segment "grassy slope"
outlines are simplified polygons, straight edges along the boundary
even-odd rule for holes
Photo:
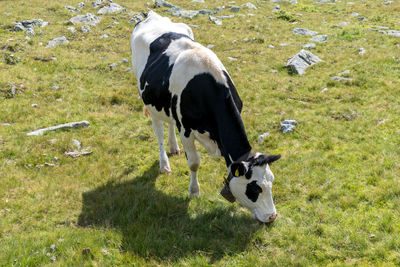
[[[103,16],[102,22],[88,34],[68,32],[66,23],[73,14],[63,8],[66,4],[76,6],[78,1],[32,1],[0,1],[0,43],[3,47],[9,38],[8,47],[23,60],[15,65],[6,65],[2,57],[10,51],[0,50],[0,122],[9,122],[11,126],[0,125],[0,265],[51,265],[51,257],[56,255],[56,265],[112,265],[175,264],[187,266],[217,263],[224,266],[287,265],[400,264],[400,183],[400,98],[399,39],[367,30],[372,25],[382,25],[398,30],[400,5],[383,6],[379,1],[342,1],[333,5],[299,0],[299,5],[280,4],[286,15],[298,22],[295,26],[271,12],[274,5],[268,1],[254,1],[259,10],[241,9],[240,14],[252,13],[256,15],[224,20],[224,26],[212,25],[204,15],[191,20],[176,18],[171,19],[201,26],[193,29],[197,41],[205,45],[214,44],[214,50],[230,72],[244,103],[243,117],[250,141],[256,151],[283,153],[283,158],[271,167],[275,173],[274,200],[280,216],[272,225],[262,226],[251,219],[249,213],[237,204],[231,205],[218,195],[226,171],[222,159],[208,157],[201,148],[202,164],[199,172],[202,196],[192,200],[187,200],[188,172],[184,156],[170,158],[173,175],[158,174],[157,146],[150,122],[142,113],[142,105],[136,90],[136,80],[131,73],[123,72],[129,65],[121,64],[111,72],[107,64],[130,58],[129,41],[133,26],[126,21],[136,12],[147,10],[146,1],[116,1],[129,9],[125,13]],[[302,27],[329,35],[327,43],[319,44],[312,52],[325,61],[309,69],[304,76],[291,76],[283,66],[288,58],[298,52],[310,38],[290,33],[293,27]],[[23,32],[14,33],[7,29],[13,22],[31,18],[41,18],[51,23],[27,43]],[[89,128],[67,131],[52,132],[40,137],[27,137],[25,132],[46,126],[87,119],[92,124]],[[71,138],[79,139],[84,147],[93,150],[93,155],[75,159],[64,156],[64,151],[73,149]],[[299,123],[294,133],[285,135],[279,132],[279,121],[289,118],[296,119]],[[49,50],[39,45],[63,34],[70,40],[69,44]],[[353,82],[345,84],[330,81],[330,77],[347,69],[351,70]],[[13,99],[4,98],[7,83],[23,84],[24,88]],[[173,0],[175,4],[190,9],[205,6],[187,1]],[[269,130],[271,134],[262,145],[256,142],[257,135]],[[34,60],[36,56],[47,58],[55,56],[58,60],[46,63]],[[368,22],[361,22],[351,16],[352,11],[368,18]],[[229,2],[206,1],[209,9]],[[44,162],[55,163],[55,167],[35,168]],[[95,12],[88,1],[82,13]],[[341,29],[331,27],[343,21],[350,23]],[[358,55],[359,47],[366,48],[366,55]],[[82,255],[83,248],[90,248],[90,255]],[[104,33],[110,35],[108,39],[98,38]],[[238,61],[228,61],[227,56],[236,57]],[[52,90],[51,85],[61,86],[58,91]],[[47,140],[55,138],[57,142],[53,145]],[[237,6],[247,1],[236,1]],[[327,86],[328,92],[319,93]]]

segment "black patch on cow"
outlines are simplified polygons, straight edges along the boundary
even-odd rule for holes
[[[172,97],[171,106],[172,115],[176,123],[176,125],[178,129],[179,133],[181,130],[181,124],[178,118],[177,113],[177,101],[178,97],[179,96],[175,95]]]
[[[236,103],[232,94],[233,89],[218,83],[210,73],[203,73],[195,76],[190,80],[182,92],[180,102],[180,109],[182,116],[181,124],[184,128],[186,137],[189,137],[192,130],[196,130],[202,134],[206,131],[210,134],[210,138],[216,142],[221,152],[225,159],[227,166],[230,166],[232,162],[230,158],[236,160],[246,153],[248,153],[251,149],[240,114],[241,102],[235,90],[237,96],[238,102]]]
[[[245,175],[246,179],[251,179],[253,170],[250,168]]]
[[[172,71],[173,65],[169,66],[169,57],[165,53],[172,40],[173,41],[182,38],[186,38],[190,39],[187,35],[171,32],[162,35],[155,40],[150,45],[150,53],[145,67],[140,78],[140,89],[142,92],[142,97],[144,104],[154,106],[159,113],[163,109],[167,116],[170,116],[171,94],[168,89],[170,76]]]
[[[233,83],[229,75],[226,71],[223,71],[223,73],[227,81],[229,88],[230,91],[233,98],[234,102],[236,105],[239,111],[239,113],[241,113],[243,105],[241,100]]]
[[[260,193],[262,193],[262,190],[260,186],[258,185],[257,185],[256,181],[252,181],[252,182],[247,184],[246,191],[245,193],[248,198],[253,202],[256,202]]]

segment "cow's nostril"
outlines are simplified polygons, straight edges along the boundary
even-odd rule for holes
[[[268,223],[269,222],[273,222],[276,218],[278,214],[276,213],[272,215],[269,217]]]

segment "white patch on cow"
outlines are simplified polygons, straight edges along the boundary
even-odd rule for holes
[[[250,210],[255,218],[263,222],[268,222],[270,217],[277,213],[273,202],[272,193],[272,183],[274,179],[273,175],[267,163],[266,165],[262,166],[254,166],[252,169],[252,175],[251,179],[247,179],[243,176],[238,177],[234,177],[230,182],[229,186],[232,193],[239,202],[242,205]],[[259,194],[256,202],[251,201],[246,194],[247,185],[256,180],[257,185],[261,187],[262,193]]]
[[[221,156],[221,152],[219,149],[217,144],[214,140],[210,139],[210,136],[208,132],[202,133],[204,134],[197,132],[199,131],[194,131],[195,138],[201,143],[208,153],[212,156]]]
[[[194,39],[193,33],[190,27],[185,24],[181,23],[173,23],[170,19],[166,17],[162,17],[156,13],[152,11],[150,11],[147,18],[135,27],[133,31],[131,40],[132,62],[132,68],[135,74],[138,79],[138,84],[140,85],[139,79],[146,65],[147,60],[150,53],[150,44],[164,33],[173,32],[179,33],[187,35],[191,38]]]

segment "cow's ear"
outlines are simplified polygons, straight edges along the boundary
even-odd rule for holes
[[[266,158],[266,162],[269,164],[275,161],[276,161],[281,158],[281,155],[279,154],[277,155],[267,155]]]
[[[231,172],[234,177],[244,176],[247,172],[248,171],[248,167],[246,163],[242,161],[240,162],[236,162],[232,163],[231,168]]]

